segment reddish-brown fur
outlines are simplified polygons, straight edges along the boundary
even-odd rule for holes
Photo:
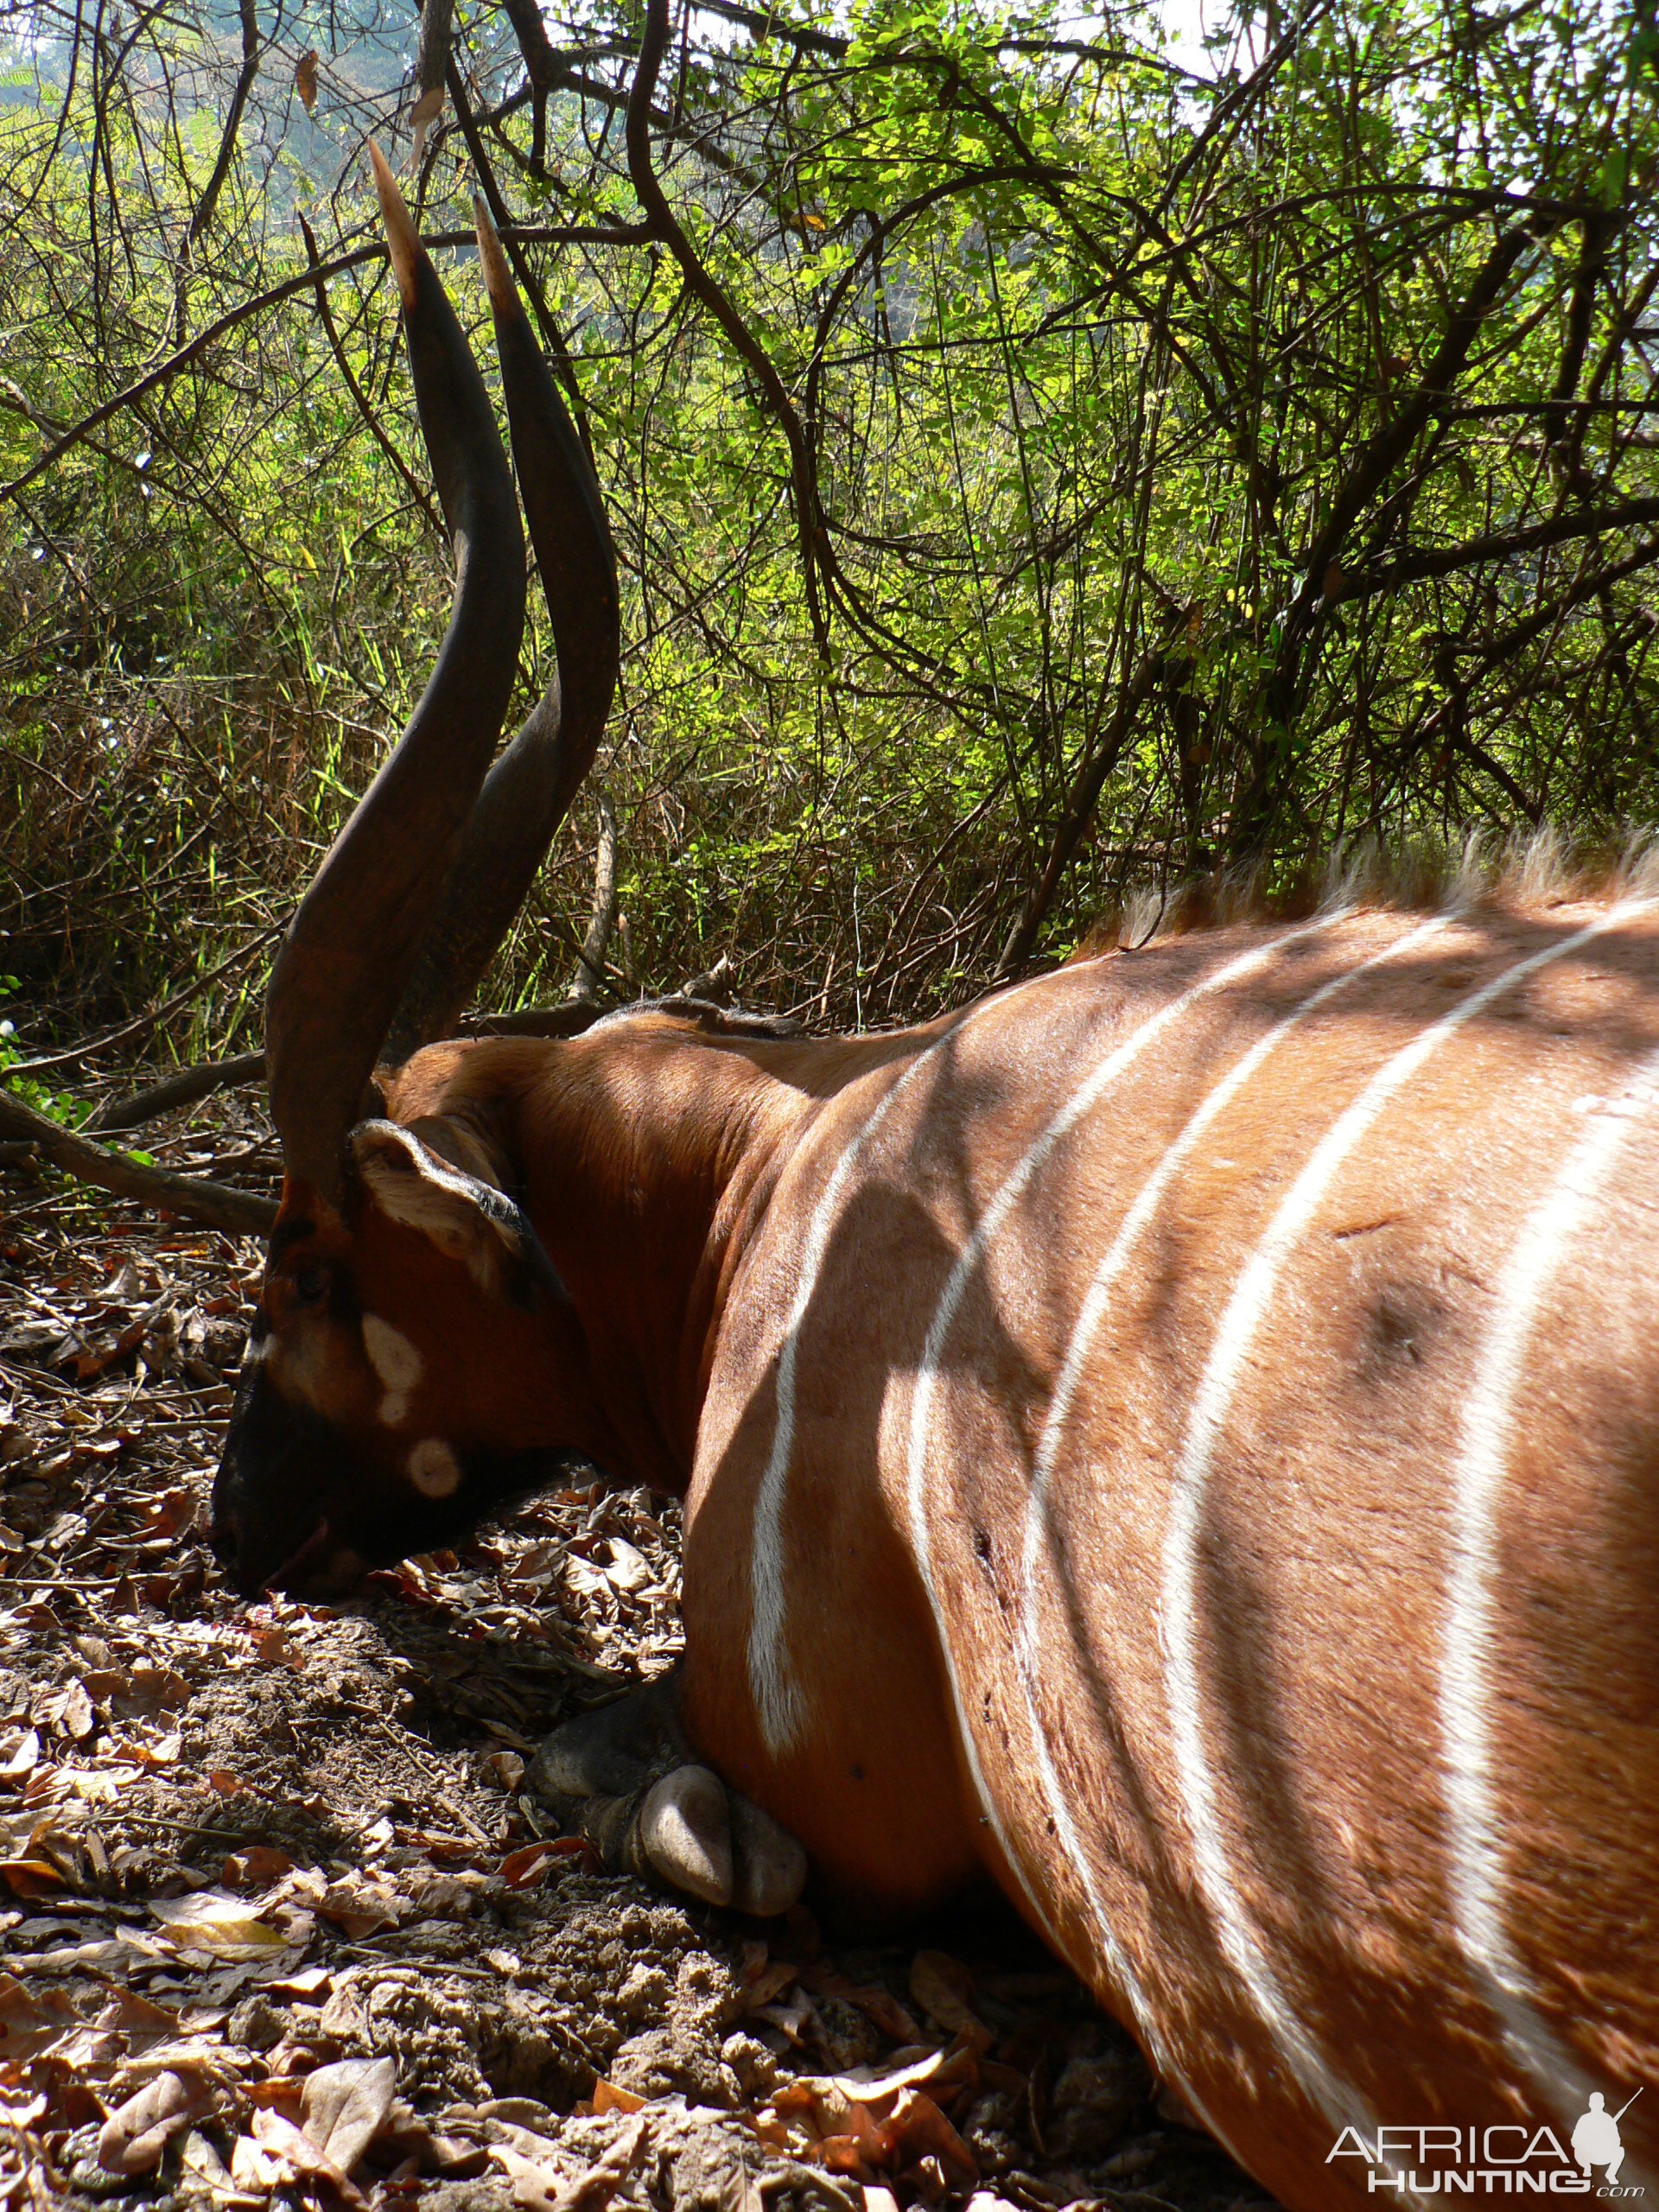
[[[1506,1924],[1541,2021],[1578,2071],[1550,2089],[1507,2049],[1492,1996],[1456,1941],[1440,1700],[1459,1438],[1508,1257],[1580,1131],[1659,1043],[1659,909],[1630,914],[1494,1000],[1426,1058],[1344,1160],[1285,1258],[1226,1411],[1198,1530],[1194,1655],[1215,1822],[1236,1910],[1297,2026],[1354,2105],[1333,2114],[1229,1958],[1173,1745],[1167,1554],[1174,1472],[1219,1321],[1274,1216],[1335,1120],[1396,1052],[1491,978],[1597,918],[1583,906],[1469,913],[1396,957],[1419,918],[1371,912],[1287,939],[1245,979],[1198,996],[1050,1149],[969,1277],[939,1361],[920,1462],[936,1620],[906,1485],[918,1375],[938,1298],[988,1205],[1077,1084],[1163,1007],[1281,930],[1221,930],[1077,966],[921,1032],[837,1042],[736,1040],[649,1014],[558,1046],[511,1040],[432,1046],[388,1083],[388,1113],[517,1192],[570,1294],[568,1315],[505,1321],[415,1233],[362,1213],[345,1238],[362,1303],[418,1343],[428,1363],[405,1432],[508,1448],[559,1444],[685,1496],[685,1719],[703,1755],[799,1836],[824,1879],[885,1907],[922,1904],[984,1867],[1143,2037],[1243,2161],[1294,2206],[1319,2209],[1368,2196],[1363,2160],[1328,2161],[1339,2125],[1549,2126],[1564,2145],[1590,2082],[1616,2107],[1649,2084],[1624,2123],[1630,2182],[1659,2160],[1659,1109],[1638,1100],[1613,1174],[1543,1297],[1496,1511],[1499,1575],[1490,1677]],[[1058,1839],[1016,1654],[1033,1462],[1086,1287],[1139,1192],[1228,1069],[1322,983],[1387,956],[1282,1036],[1172,1178],[1108,1303],[1054,1466],[1049,1537],[1038,1569],[1036,1719],[1082,1848],[1082,1866]],[[779,1357],[816,1208],[850,1147],[857,1147],[801,1324],[780,1561],[787,1607],[779,1651],[806,1713],[796,1742],[770,1742],[753,1694],[751,1646],[759,1503],[777,1432]],[[338,1351],[321,1397],[374,1455],[372,1394]],[[911,1077],[873,1141],[871,1116]]]
[[[657,1014],[603,1024],[575,1043],[437,1045],[383,1076],[388,1118],[348,1124],[377,1051],[398,1059],[467,1002],[601,736],[617,669],[617,585],[600,492],[481,221],[516,459],[556,636],[560,678],[484,780],[520,634],[522,567],[510,476],[465,340],[378,157],[376,166],[424,426],[458,548],[457,598],[434,683],[300,908],[272,982],[266,1046],[287,1176],[264,1301],[215,1491],[215,1540],[241,1586],[325,1590],[498,1510],[576,1452],[686,1498],[684,1719],[702,1756],[800,1837],[825,1882],[877,1905],[918,1906],[987,1870],[1070,1960],[1243,2161],[1300,2212],[1399,2194],[1562,2193],[1625,2126],[1620,2191],[1659,2188],[1659,904],[1570,905],[1546,843],[1524,856],[1510,899],[1433,919],[1376,910],[1187,936],[1027,983],[922,1032],[844,1043],[744,1042]],[[736,1896],[736,1876],[682,1854],[669,1863],[701,1896]],[[800,1868],[773,1831],[772,1870]]]

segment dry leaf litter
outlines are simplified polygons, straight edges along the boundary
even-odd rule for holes
[[[1000,1905],[967,1909],[882,1948],[825,1938],[806,1908],[769,1925],[683,1904],[600,1870],[521,1789],[525,1759],[550,1727],[671,1664],[678,1645],[678,1514],[643,1491],[565,1488],[461,1551],[413,1559],[338,1607],[237,1601],[204,1544],[208,1491],[263,1257],[258,1245],[106,1208],[24,1163],[0,1180],[0,2212],[112,2202],[151,2207],[517,2207],[534,2212],[888,2212],[1101,2205],[1147,2212],[1255,2212],[1262,2196],[1150,2082],[1134,2046]],[[265,1141],[249,1108],[224,1099],[146,1141],[168,1165],[258,1179]]]

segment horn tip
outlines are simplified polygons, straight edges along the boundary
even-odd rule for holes
[[[485,201],[480,194],[474,194],[474,205],[476,227],[483,272],[493,308],[499,320],[517,319],[522,311],[505,255]]]
[[[371,138],[368,148],[392,266],[405,308],[413,308],[416,299],[418,268],[424,255],[416,229],[391,168],[376,143]]]

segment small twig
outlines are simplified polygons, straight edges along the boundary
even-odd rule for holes
[[[1171,640],[1167,635],[1148,649],[1121,696],[1110,725],[1099,742],[1090,749],[1075,779],[1065,814],[1054,836],[1041,879],[1009,934],[998,963],[995,981],[1002,982],[1016,976],[1029,957],[1064,874],[1093,815],[1106,779],[1125,747],[1138,715],[1148,699],[1168,653]]]
[[[1416,390],[1372,435],[1338,486],[1318,536],[1301,557],[1302,581],[1285,621],[1279,659],[1268,690],[1280,720],[1287,721],[1302,647],[1334,594],[1332,574],[1357,521],[1409,451],[1464,371],[1478,335],[1499,302],[1516,264],[1537,244],[1543,226],[1536,219],[1499,233],[1466,294],[1450,317],[1440,344],[1421,374]]]
[[[7,484],[0,486],[0,501],[14,498],[107,420],[135,404],[213,346],[234,327],[315,283],[309,270],[282,282],[227,311],[137,380],[91,410]],[[378,245],[359,248],[326,264],[323,273],[331,276],[385,257],[385,249]]]
[[[601,793],[595,798],[600,821],[593,901],[588,923],[569,995],[572,1002],[593,1002],[605,972],[605,957],[617,908],[616,861],[617,840],[614,814],[607,798]]]
[[[828,652],[828,630],[818,588],[821,544],[827,543],[812,456],[804,428],[772,358],[696,251],[673,212],[651,162],[652,100],[670,32],[668,0],[647,0],[645,25],[626,113],[626,137],[630,175],[651,231],[673,254],[690,289],[715,317],[728,339],[753,373],[767,408],[783,430],[790,452],[804,583],[813,633],[820,653]]]
[[[563,1038],[581,1033],[601,1017],[601,1008],[586,1001],[569,1001],[556,1007],[520,1009],[499,1014],[475,1016],[465,1019],[460,1027],[461,1034],[477,1037],[519,1036]]]
[[[448,66],[448,83],[457,120],[473,162],[477,179],[518,285],[529,300],[544,346],[559,376],[579,430],[591,447],[581,386],[563,335],[548,306],[543,289],[531,263],[514,236],[509,211],[474,119],[458,66],[451,54]]]
[[[398,453],[371,404],[350,365],[334,323],[314,233],[303,213],[297,215],[308,258],[315,276],[315,296],[319,315],[340,373],[366,427],[404,482],[428,522],[439,543],[447,543],[447,533],[425,488]]]
[[[243,116],[259,65],[258,30],[254,0],[238,0],[243,46],[241,67],[228,108],[215,164],[190,219],[186,236],[184,258],[188,264],[192,250],[211,225],[224,184],[229,176]]]
[[[0,1134],[18,1140],[32,1140],[44,1156],[76,1179],[153,1208],[167,1211],[232,1235],[267,1235],[276,1219],[274,1202],[252,1193],[146,1165],[66,1129],[0,1090]]]
[[[1659,522],[1659,497],[1630,499],[1613,508],[1589,513],[1575,511],[1557,516],[1543,523],[1470,539],[1446,547],[1406,553],[1391,563],[1362,569],[1340,580],[1332,593],[1332,603],[1341,604],[1396,589],[1403,584],[1441,577],[1461,569],[1497,560],[1515,562],[1528,555],[1580,538],[1605,535]],[[1639,549],[1622,568],[1624,574],[1651,559],[1656,549],[1652,543]]]
[[[31,1076],[68,1070],[115,1046],[130,1042],[155,1027],[167,1014],[192,998],[226,971],[282,933],[288,927],[286,919],[266,928],[151,1009],[101,1035],[60,1052],[13,1064],[9,1074]]]
[[[84,1133],[121,1131],[137,1128],[175,1109],[194,1103],[218,1090],[264,1078],[265,1057],[263,1050],[188,1066],[124,1099],[111,1102],[99,1109],[83,1125]]]
[[[315,284],[318,277],[327,278],[386,259],[386,247],[376,242],[336,256],[314,271],[307,269],[238,303],[135,381],[91,410],[10,481],[0,485],[0,504],[16,497],[112,416],[130,408],[213,347],[236,327]],[[644,228],[633,225],[585,225],[566,226],[503,226],[503,238],[529,242],[638,245],[645,238]],[[468,231],[423,234],[423,243],[429,246],[475,246],[475,236]]]

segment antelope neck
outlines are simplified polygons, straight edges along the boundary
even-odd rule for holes
[[[635,1463],[610,1471],[683,1495],[689,1481],[703,1400],[729,1301],[785,1166],[819,1115],[853,1081],[909,1060],[927,1032],[850,1039],[753,1040],[712,1036],[647,1017],[556,1048],[526,1051],[519,1039],[484,1044],[467,1090],[496,1090],[505,1110],[499,1122],[528,1213],[582,1314],[603,1410]]]

